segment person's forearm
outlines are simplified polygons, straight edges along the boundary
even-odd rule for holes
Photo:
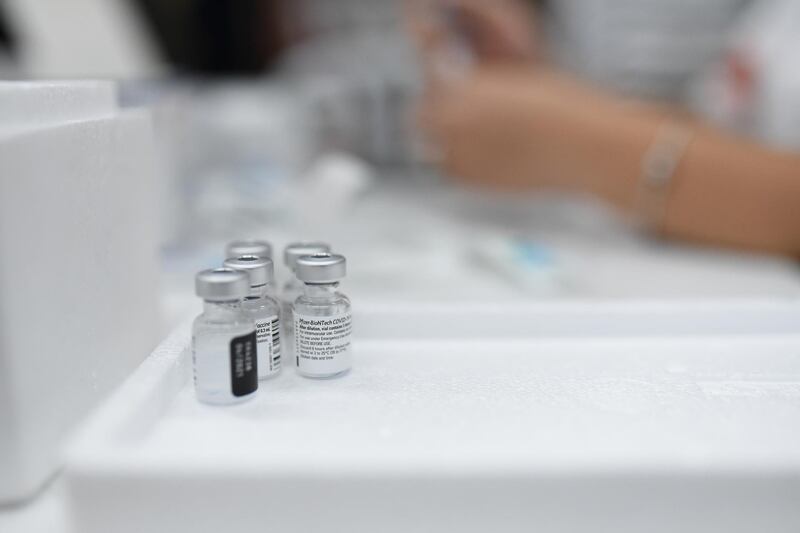
[[[800,256],[800,155],[766,149],[752,142],[736,138],[708,126],[688,124],[694,131],[693,139],[681,157],[666,198],[666,212],[660,227],[667,236]],[[603,96],[586,96],[584,109],[578,106],[561,118],[569,132],[564,138],[572,151],[572,158],[565,162],[577,188],[590,191],[622,209],[629,211],[636,210],[644,154],[653,142],[660,126],[670,118],[668,113],[655,107],[631,106]]]
[[[484,68],[476,71],[469,80],[437,91],[424,108],[425,125],[442,148],[442,168],[463,182],[509,189],[547,188],[588,191],[629,212],[644,211],[656,228],[668,236],[800,256],[800,155],[767,149],[754,142],[744,141],[655,105],[629,103],[592,89],[560,73],[540,69]],[[644,158],[650,147],[662,140],[665,124],[678,120],[694,133],[686,150],[676,149],[677,167],[656,210],[649,210],[650,202],[639,202]]]
[[[734,138],[709,128],[699,128],[676,173],[663,224],[664,230],[668,235],[757,249],[800,257],[800,156],[770,150],[746,141]]]

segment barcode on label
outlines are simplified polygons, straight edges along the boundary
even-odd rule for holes
[[[277,368],[280,364],[281,351],[280,348],[280,335],[279,320],[277,317],[271,321],[272,339],[272,364],[273,368]]]

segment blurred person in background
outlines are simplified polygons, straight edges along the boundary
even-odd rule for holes
[[[748,56],[728,47],[729,32],[749,6],[745,0],[704,2],[561,0],[525,4],[514,0],[412,0],[408,5],[410,29],[421,53],[427,85],[419,110],[420,121],[432,141],[444,170],[464,183],[510,190],[549,189],[592,194],[638,219],[657,235],[791,255],[800,255],[800,158],[792,142],[800,138],[800,90],[773,114],[792,116],[789,138],[772,144],[756,137],[766,119],[758,114],[765,106],[744,104],[771,90],[769,77],[758,78]],[[774,46],[774,35],[800,36],[800,9],[790,0],[773,4],[768,12],[751,16],[763,25],[744,37],[768,35]],[[716,108],[728,106],[727,124],[741,131],[722,128],[684,106],[691,86],[715,76],[723,81],[727,92],[706,95],[707,116]],[[800,81],[799,52],[772,46],[766,57],[788,56],[778,71],[792,71]]]

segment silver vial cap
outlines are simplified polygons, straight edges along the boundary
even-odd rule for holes
[[[245,255],[243,256],[226,259],[222,265],[227,268],[246,273],[249,277],[249,281],[250,287],[259,287],[271,282],[274,274],[274,269],[272,260],[268,258],[251,255]]]
[[[270,243],[260,240],[238,240],[229,243],[226,247],[226,258],[232,258],[244,256],[250,256],[263,257],[272,259],[272,247]]]
[[[284,251],[284,263],[290,270],[294,271],[296,268],[297,259],[302,256],[306,255],[310,255],[318,253],[326,253],[330,251],[330,245],[323,242],[296,242],[287,245]]]
[[[346,276],[346,260],[344,256],[338,254],[324,253],[319,253],[311,255],[304,255],[297,259],[296,266],[296,274],[297,278],[305,283],[329,283],[338,282]]]
[[[195,278],[195,290],[197,295],[206,301],[219,302],[238,300],[247,296],[250,292],[250,288],[248,276],[242,272],[227,268],[219,268],[217,269],[205,270],[198,273]]]

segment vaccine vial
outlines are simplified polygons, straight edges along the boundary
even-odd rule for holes
[[[350,300],[338,291],[339,282],[346,275],[346,260],[342,255],[327,253],[319,253],[300,257],[296,262],[296,275],[304,284],[304,290],[294,303],[295,361],[299,374],[311,378],[331,378],[339,376],[349,371],[352,365],[351,341],[352,321]]]
[[[282,315],[284,319],[284,328],[287,334],[291,334],[293,327],[292,311],[294,302],[303,292],[304,284],[296,278],[296,264],[298,259],[305,255],[311,255],[317,253],[325,253],[330,252],[330,247],[327,243],[319,242],[296,242],[287,245],[284,251],[284,263],[290,272],[290,276],[283,286],[280,298],[282,311]]]
[[[262,257],[272,259],[272,247],[269,242],[261,240],[238,240],[227,243],[226,250],[226,258],[246,256],[251,256]]]
[[[238,240],[227,243],[225,254],[225,258],[235,258],[245,256],[253,256],[266,258],[272,260],[272,247],[269,242],[262,240]],[[272,297],[276,297],[277,293],[273,269],[273,274],[271,274],[270,283],[267,289],[267,293]]]
[[[195,391],[198,400],[204,403],[219,405],[235,404],[253,397],[258,387],[257,346],[254,320],[242,311],[241,300],[249,294],[249,280],[246,274],[230,269],[224,268],[204,271],[197,274],[195,280],[196,294],[204,300],[204,311],[194,320],[192,332],[192,347]]]
[[[255,322],[257,341],[258,374],[260,381],[277,375],[281,368],[280,315],[280,307],[278,301],[269,294],[274,270],[272,261],[268,258],[249,255],[239,257],[226,259],[224,263],[225,267],[247,274],[249,278],[249,294],[243,299],[242,308]]]

